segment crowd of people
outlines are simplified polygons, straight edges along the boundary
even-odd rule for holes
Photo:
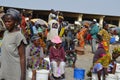
[[[47,26],[42,24],[42,25],[36,22],[38,21],[32,21],[32,16],[30,15],[27,17],[24,16],[24,12],[19,12],[18,10],[14,9],[8,9],[2,19],[5,25],[6,29],[3,36],[1,51],[1,59],[2,57],[1,63],[2,79],[7,80],[16,80],[20,79],[21,80],[25,80],[26,76],[26,69],[31,68],[32,70],[33,75],[32,76],[32,80],[36,80],[36,70],[42,69],[46,69],[49,70],[51,66],[51,69],[52,67],[52,76],[56,79],[61,78],[65,78],[65,65],[75,68],[75,63],[77,59],[77,52],[75,48],[75,46],[76,46],[80,47],[84,52],[86,42],[87,40],[90,44],[92,49],[92,53],[94,54],[93,63],[93,67],[92,65],[91,71],[96,72],[98,75],[98,80],[102,80],[100,78],[101,74],[104,74],[104,78],[108,73],[108,68],[110,63],[114,64],[116,59],[119,55],[115,56],[114,54],[111,59],[111,54],[109,53],[110,37],[109,27],[107,23],[103,23],[103,28],[101,29],[98,24],[96,19],[93,19],[92,23],[85,22],[81,28],[76,32],[75,31],[75,30],[70,28],[67,23],[64,23],[64,17],[62,13],[62,12],[51,9],[51,11],[48,17],[48,24]],[[50,62],[51,65],[43,58],[49,56]],[[78,41],[77,46],[75,43],[75,39],[79,40]],[[109,72],[115,73],[115,69],[114,71],[109,70]],[[96,48],[96,47],[98,43],[98,48]],[[119,51],[115,53],[119,54]],[[58,73],[59,70],[59,75]]]

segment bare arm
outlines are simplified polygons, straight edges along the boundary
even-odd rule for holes
[[[115,74],[116,68],[116,64],[114,64],[112,71],[113,74]]]
[[[21,72],[21,79],[19,80],[26,80],[26,63],[25,50],[25,45],[23,43],[22,41],[18,48],[20,59]]]

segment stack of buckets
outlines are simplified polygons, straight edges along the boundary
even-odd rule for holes
[[[85,70],[84,69],[76,68],[74,70],[74,80],[84,80],[85,74]]]

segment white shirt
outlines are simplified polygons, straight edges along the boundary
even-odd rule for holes
[[[50,40],[54,39],[52,38],[59,35],[58,34],[59,25],[58,21],[54,20],[52,20],[48,23],[50,27],[50,31],[48,36]]]

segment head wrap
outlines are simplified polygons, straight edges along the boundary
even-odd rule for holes
[[[34,35],[31,37],[31,41],[32,41],[36,40],[40,38],[38,35]]]
[[[10,9],[7,10],[6,14],[10,14],[19,24],[21,22],[21,18],[20,13],[18,10],[10,8]]]
[[[90,24],[87,22],[86,23],[85,21],[84,26],[89,27]]]

